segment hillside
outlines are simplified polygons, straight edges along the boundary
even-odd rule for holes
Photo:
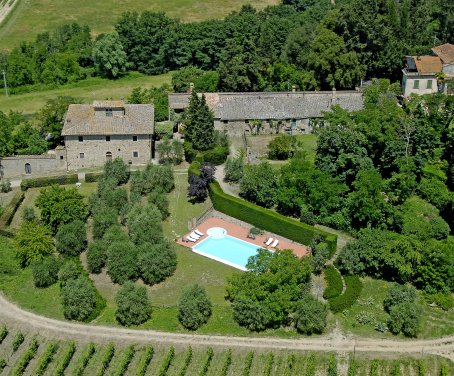
[[[123,12],[130,11],[165,11],[169,16],[177,17],[186,22],[203,20],[223,17],[245,4],[250,4],[258,9],[271,5],[277,4],[279,0],[148,0],[124,0],[113,2],[109,0],[99,0],[95,2],[88,0],[19,0],[20,2],[4,24],[0,28],[0,49],[9,49],[24,40],[33,40],[37,33],[51,30],[60,25],[70,22],[76,22],[89,25],[95,35],[112,30],[114,23]]]

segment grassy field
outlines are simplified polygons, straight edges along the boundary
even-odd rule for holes
[[[369,336],[374,336],[382,338],[395,338],[395,336],[389,333],[381,333],[375,330],[376,323],[386,323],[388,319],[388,315],[383,309],[383,301],[386,297],[390,283],[385,281],[368,278],[363,278],[363,289],[360,297],[356,303],[349,309],[345,312],[336,315],[344,330],[360,335]],[[439,308],[429,306],[420,294],[418,301],[423,309],[423,319],[421,325],[421,332],[419,337],[424,338],[440,337],[454,334],[454,311],[450,311],[446,312]],[[404,338],[401,334],[400,337]]]
[[[170,1],[162,0],[123,0],[114,2],[107,0],[99,0],[95,2],[88,0],[20,0],[20,2],[7,20],[0,28],[0,49],[10,49],[24,40],[32,40],[38,33],[52,30],[56,27],[65,23],[76,22],[89,25],[95,35],[112,30],[115,23],[122,13],[129,11],[136,11],[140,12],[145,10],[166,12],[169,16],[178,18],[186,22],[203,20],[223,17],[235,10],[239,10],[242,5],[250,4],[259,9],[279,3],[278,0],[177,0]]]
[[[137,73],[131,73],[126,77],[116,80],[111,80],[99,78],[90,78],[74,84],[61,86],[55,89],[12,95],[6,98],[2,91],[0,95],[0,111],[6,112],[13,111],[18,111],[27,114],[33,114],[40,110],[49,99],[53,99],[59,96],[70,96],[80,98],[88,104],[94,100],[115,99],[126,98],[130,95],[133,88],[141,86],[146,88],[160,86],[165,83],[170,83],[171,79],[171,72],[166,74],[154,76],[148,76]]]
[[[316,375],[320,376],[340,374],[358,375],[439,375],[442,368],[447,376],[454,371],[453,363],[440,357],[422,355],[417,357],[399,357],[398,355],[374,356],[367,354],[340,354],[283,351],[261,352],[252,350],[215,348],[211,349],[197,346],[172,348],[168,346],[156,343],[131,345],[123,343],[112,343],[114,344],[75,342],[73,346],[71,343],[24,332],[25,340],[14,353],[12,349],[12,343],[19,330],[6,326],[7,335],[0,344],[0,360],[5,360],[6,364],[2,374],[12,374],[17,370],[34,337],[39,347],[23,369],[25,375],[43,374],[54,375],[71,347],[75,349],[64,368],[65,374],[108,375],[138,375],[141,365],[145,364],[144,375],[202,375],[215,376],[222,375],[222,369],[226,368],[226,375],[286,375],[290,376],[303,375]],[[104,365],[104,372],[99,372],[108,347],[113,345],[114,353]],[[336,367],[328,373],[329,363],[332,356],[336,358]],[[50,357],[48,350],[52,345],[55,349]],[[87,350],[90,346],[94,350],[87,355]],[[231,353],[231,361],[227,362],[229,350]],[[148,362],[143,363],[148,353]],[[189,351],[193,356],[188,357]],[[208,358],[209,352],[213,355]]]

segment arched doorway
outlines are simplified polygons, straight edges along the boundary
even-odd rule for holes
[[[26,163],[25,166],[25,174],[30,175],[31,173],[31,167],[30,163]]]
[[[111,152],[107,152],[106,155],[106,160],[110,160],[108,161],[112,160],[112,153]]]

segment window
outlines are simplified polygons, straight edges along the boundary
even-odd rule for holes
[[[83,142],[83,136],[79,136],[78,139],[79,142]]]
[[[432,89],[433,81],[434,80],[427,80],[427,89]]]
[[[134,158],[138,158],[139,156],[139,152],[137,151],[133,151],[133,156]]]
[[[63,160],[65,158],[62,156],[60,156],[60,160]]]
[[[106,108],[106,113],[105,111],[106,117],[111,117],[113,116],[113,112],[111,108],[107,109]]]
[[[107,152],[106,155],[106,160],[112,160],[112,153],[111,152]]]
[[[26,163],[25,166],[25,174],[30,175],[31,173],[31,167],[30,163]]]
[[[228,120],[224,120],[222,121],[224,124],[228,124]]]
[[[84,153],[79,153],[79,157],[80,159],[84,159]]]
[[[419,89],[419,80],[414,80],[413,90],[414,89]]]
[[[110,142],[111,138],[110,136],[106,136],[106,142]]]
[[[138,141],[138,136],[134,136],[132,137],[134,142]]]

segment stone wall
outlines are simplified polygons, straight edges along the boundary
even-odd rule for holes
[[[111,137],[109,142],[105,136],[97,136],[83,136],[83,140],[79,141],[79,136],[65,136],[65,143],[67,154],[68,166],[68,170],[75,170],[80,168],[95,167],[101,167],[109,157],[113,159],[117,157],[121,157],[125,163],[134,164],[145,164],[151,161],[152,157],[152,139],[151,135],[137,135],[137,141],[133,141],[133,135],[112,135],[106,137]],[[134,152],[138,152],[138,156],[134,156]]]
[[[49,155],[27,155],[8,157],[0,159],[0,174],[5,178],[38,177],[57,173],[62,172],[60,173],[66,172],[66,158],[62,155]]]
[[[280,133],[295,134],[305,134],[312,133],[313,127],[310,119],[303,119],[285,120],[281,121],[273,120],[271,122],[266,120],[262,121],[260,126],[254,125],[253,121],[242,120],[232,121],[222,121],[216,118],[214,125],[216,130],[228,132],[227,133],[232,136],[241,136],[244,134],[276,134]]]

